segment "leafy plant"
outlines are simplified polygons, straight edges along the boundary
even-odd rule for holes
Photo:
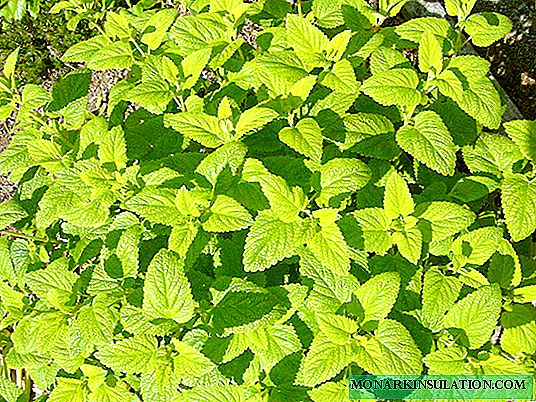
[[[298,2],[294,7],[282,0],[247,3],[235,0],[188,2],[185,17],[173,9],[147,10],[138,7],[108,13],[102,34],[73,46],[62,56],[65,61],[86,63],[87,67],[63,77],[51,92],[26,84],[20,97],[10,94],[16,55],[4,66],[4,106],[18,108],[16,136],[0,157],[0,171],[19,183],[15,198],[0,205],[0,220],[6,236],[0,239],[3,352],[6,369],[25,371],[38,388],[51,390],[49,401],[346,401],[348,373],[534,373],[536,350],[535,273],[533,233],[536,229],[535,122],[520,119],[501,125],[502,99],[487,75],[490,64],[479,57],[459,54],[463,41],[462,30],[481,43],[499,39],[510,23],[501,16],[469,15],[474,1],[447,1],[449,14],[460,17],[457,29],[438,18],[418,18],[394,27],[381,27],[386,18],[397,14],[405,2],[384,0],[376,11],[360,0]],[[107,105],[96,116],[86,111],[90,70],[129,69],[128,77],[112,88]],[[0,393],[8,402],[30,396],[4,377]],[[245,23],[258,27],[254,43],[242,34]],[[403,55],[414,48],[420,57],[415,65]],[[490,341],[499,323],[502,327],[499,343]]]

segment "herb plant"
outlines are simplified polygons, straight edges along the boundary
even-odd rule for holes
[[[536,122],[521,119],[502,124],[503,102],[488,74],[490,63],[476,56],[461,54],[466,36],[479,46],[488,46],[510,31],[510,21],[499,14],[470,14],[475,0],[446,0],[447,11],[459,21],[454,28],[442,18],[417,18],[390,28],[381,25],[401,10],[405,0],[381,0],[377,11],[362,0],[266,1],[247,3],[237,0],[186,1],[186,14],[144,3],[108,13],[101,33],[68,49],[62,60],[87,65],[63,77],[50,93],[35,85],[26,85],[19,94],[15,78],[16,52],[6,61],[1,82],[1,118],[17,110],[16,136],[0,157],[0,171],[19,184],[15,198],[0,205],[0,257],[1,341],[5,377],[0,380],[0,395],[9,402],[31,398],[30,386],[19,388],[8,377],[10,370],[25,372],[38,389],[50,391],[49,402],[108,401],[215,401],[346,401],[348,373],[395,374],[534,373],[536,350],[536,267],[533,236],[536,229]],[[87,111],[90,70],[129,69],[128,76],[113,88],[107,102],[96,115]],[[243,33],[244,24],[255,29],[255,38]],[[417,53],[417,63],[405,56]]]

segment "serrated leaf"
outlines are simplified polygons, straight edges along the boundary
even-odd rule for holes
[[[125,207],[129,210],[152,222],[173,226],[181,224],[184,219],[177,208],[175,203],[176,191],[169,189],[146,186],[137,194],[125,202]]]
[[[251,132],[259,129],[269,123],[273,120],[278,117],[278,113],[270,108],[264,107],[254,107],[243,111],[239,118],[235,128],[236,134],[236,140],[247,134]]]
[[[143,310],[149,315],[156,318],[165,318],[174,320],[179,323],[185,323],[193,317],[196,304],[192,296],[190,285],[184,271],[184,263],[175,253],[165,250],[161,250],[155,256],[148,267],[144,287]]]
[[[224,195],[218,195],[210,208],[211,213],[208,219],[202,225],[204,229],[210,232],[227,232],[239,230],[247,228],[252,224],[253,220],[249,213],[239,202],[232,198]]]
[[[445,0],[445,6],[448,14],[450,15],[459,17],[461,19],[465,19],[471,12],[477,0]]]
[[[185,257],[191,245],[195,239],[198,233],[198,226],[191,222],[186,222],[180,225],[173,226],[171,233],[168,240],[168,248],[178,254],[182,257]]]
[[[325,34],[311,23],[301,16],[293,14],[288,14],[286,19],[287,39],[289,43],[294,49],[299,58],[302,60],[308,71],[316,67],[325,66],[326,60],[324,52],[329,44],[329,40]]]
[[[101,46],[99,50],[92,54],[87,63],[87,67],[94,70],[123,69],[127,69],[131,67],[134,61],[133,58],[133,54],[129,44],[122,42],[114,42],[103,47]]]
[[[406,182],[398,172],[394,171],[389,176],[386,182],[383,202],[385,215],[388,220],[392,220],[401,217],[405,217],[413,213],[415,208],[412,196]]]
[[[314,119],[310,118],[305,118],[298,122],[295,127],[287,127],[282,129],[279,133],[279,139],[293,149],[303,155],[314,160],[318,161],[322,158],[323,144],[323,138],[320,127]]]
[[[508,353],[514,356],[518,356],[522,354],[530,355],[536,353],[536,310],[529,304],[519,305],[521,304],[513,304],[508,311],[503,312],[500,323],[503,328],[500,341],[501,347]],[[532,299],[536,300],[536,296]]]
[[[330,200],[336,197],[350,194],[357,191],[365,186],[371,178],[371,172],[367,165],[358,159],[342,158],[335,158],[330,160],[320,167],[320,180],[321,192],[316,201],[321,205],[329,205]]]
[[[447,313],[444,320],[444,328],[454,328],[463,330],[468,342],[467,345],[472,349],[476,349],[480,347],[490,339],[497,323],[501,309],[502,299],[500,288],[496,285],[480,287],[479,288],[456,303]]]
[[[361,87],[362,92],[374,99],[377,102],[385,106],[394,105],[413,107],[419,104],[421,100],[421,93],[416,89],[419,83],[419,79],[415,70],[394,68],[394,69],[376,74],[364,81]]]
[[[191,379],[202,376],[217,368],[212,361],[202,353],[186,343],[177,340],[173,340],[173,344],[179,356],[173,356],[174,368],[174,374],[180,379]]]
[[[453,175],[455,169],[457,148],[446,126],[439,115],[432,111],[425,111],[420,113],[412,119],[413,125],[406,125],[399,129],[396,135],[397,142],[404,150],[412,155],[420,162],[432,169],[444,175]]]
[[[172,99],[173,95],[167,83],[159,80],[153,80],[151,81],[143,82],[128,91],[124,100],[127,100],[136,103],[140,105],[152,113],[157,114],[161,114],[165,111],[168,104]]]
[[[248,149],[240,142],[231,142],[222,146],[205,157],[201,162],[196,169],[196,172],[206,177],[212,185],[216,185],[218,176],[228,165],[233,173],[237,172],[244,159]]]
[[[435,351],[430,353],[423,358],[424,362],[429,369],[429,374],[439,374],[443,375],[456,374],[471,374],[470,368],[466,361],[468,355],[466,349],[457,345],[453,345]]]
[[[335,209],[322,209],[313,212],[313,216],[319,220],[320,230],[307,241],[307,247],[322,264],[324,266],[338,274],[342,274],[347,273],[350,267],[350,250],[342,233],[336,222],[340,217]]]
[[[50,395],[48,401],[53,402],[88,402],[88,391],[83,381],[77,379],[71,378],[58,377],[58,383]]]
[[[427,73],[439,74],[442,69],[443,56],[441,44],[439,43],[434,34],[430,31],[425,31],[421,36],[419,43],[419,68],[422,72]]]
[[[368,208],[364,209],[358,210],[353,213],[359,223],[363,232],[365,251],[377,253],[381,255],[385,254],[392,246],[393,244],[389,231],[390,219],[388,219],[383,209],[377,208]]]
[[[417,264],[421,256],[422,251],[422,247],[423,237],[421,231],[416,227],[412,227],[414,228],[406,229],[403,231],[397,231],[392,234],[392,238],[398,249],[401,255],[413,264]]]
[[[359,324],[350,318],[344,316],[333,314],[327,314],[325,315],[319,315],[317,318],[319,329],[325,335],[329,341],[340,345],[344,345],[349,343],[352,334],[356,332]]]
[[[524,175],[518,174],[513,175],[509,175],[505,177],[501,186],[502,203],[506,224],[513,241],[516,242],[524,239],[536,230],[536,181],[527,179]]]
[[[302,361],[295,380],[295,384],[312,387],[332,378],[350,363],[352,359],[352,348],[348,345],[341,345],[331,342],[324,333],[318,333],[315,337],[307,353]]]
[[[503,124],[509,136],[519,148],[519,149],[528,160],[536,161],[536,120],[513,120]]]
[[[97,295],[91,305],[83,306],[79,311],[76,320],[82,339],[89,344],[99,346],[110,344],[113,338],[114,328],[118,320],[117,312],[107,304],[106,299]]]
[[[19,203],[12,199],[1,202],[0,205],[0,228],[4,228],[9,225],[13,224],[24,218],[28,216],[27,212],[25,210]]]
[[[151,370],[154,357],[158,347],[157,341],[154,336],[142,335],[130,338],[121,340],[115,343],[104,346],[95,355],[103,364],[117,372],[122,372],[132,374],[143,373]]]
[[[374,276],[359,287],[354,293],[357,297],[364,311],[364,316],[363,323],[370,321],[380,320],[388,316],[396,301],[400,290],[400,275],[396,272],[385,272]]]
[[[513,164],[523,158],[518,147],[507,137],[496,133],[482,133],[473,147],[467,146],[463,148],[463,156],[465,161],[471,172],[476,173],[478,172],[489,173],[499,177],[503,173],[511,171]]]
[[[126,167],[127,160],[125,136],[122,128],[118,126],[111,129],[104,138],[100,138],[99,145],[98,156],[101,162],[105,163],[109,162],[114,163],[118,170]]]
[[[73,286],[79,276],[69,270],[67,259],[57,259],[45,269],[32,272],[26,275],[25,279],[27,284],[34,293],[40,298],[57,308],[68,302],[73,291]]]
[[[369,373],[380,374],[419,374],[422,370],[421,353],[409,332],[403,325],[396,321],[388,319],[380,320],[373,337],[368,339],[364,339],[357,343],[355,354],[355,360],[357,364]]]
[[[104,47],[110,44],[110,40],[106,36],[102,35],[98,35],[87,40],[79,42],[70,47],[64,54],[61,58],[62,61],[67,62],[75,62],[79,63],[83,62],[87,62],[100,50]]]
[[[442,240],[462,231],[464,229],[470,226],[476,218],[476,216],[468,207],[449,202],[436,201],[431,203],[419,217],[430,222],[432,231],[432,240],[433,242]]]
[[[456,265],[463,266],[468,264],[483,265],[493,254],[499,246],[502,239],[502,230],[496,227],[483,227],[462,235],[457,238],[451,245],[451,250],[453,254],[453,260]]]
[[[162,42],[167,31],[170,27],[178,14],[176,10],[172,9],[163,9],[153,14],[149,20],[145,24],[143,28],[143,34],[141,38],[141,42],[147,45],[151,51],[158,48]]]
[[[284,222],[276,218],[270,209],[259,212],[248,233],[246,240],[243,258],[244,267],[247,272],[263,271],[269,268],[278,262],[295,254],[297,247],[303,243],[304,233],[304,223],[301,219],[293,222]]]
[[[290,187],[282,177],[270,173],[259,160],[253,159],[246,159],[242,173],[242,177],[245,181],[252,182],[258,182],[261,186],[263,193],[269,201],[273,214],[279,219],[285,222],[291,222],[299,219],[298,214],[307,206],[307,199],[301,188],[297,187]]]
[[[422,317],[423,325],[435,332],[439,331],[443,326],[443,319],[446,312],[451,309],[458,297],[463,284],[455,276],[445,276],[436,268],[430,268],[424,275],[424,279],[422,295]]]
[[[216,148],[224,144],[225,137],[220,127],[218,119],[214,116],[203,113],[185,112],[173,114],[166,114],[164,117],[164,124],[167,126],[172,128],[187,137],[209,148]]]
[[[491,45],[502,38],[512,30],[512,21],[507,17],[498,13],[493,13],[485,12],[471,15],[463,24],[464,30],[471,38],[471,40],[475,46],[486,47]]]

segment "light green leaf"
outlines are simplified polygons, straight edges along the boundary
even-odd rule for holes
[[[528,180],[524,175],[518,174],[513,174],[505,177],[501,185],[502,205],[505,216],[505,220],[510,234],[514,242],[520,241],[526,238],[536,230],[536,180]]]
[[[463,154],[464,160],[469,168],[474,173],[481,172],[486,173],[490,173],[496,176],[501,176],[501,173],[512,171],[512,165],[523,158],[518,147],[506,136],[495,133],[482,133],[478,139],[474,147],[469,146],[463,147]]]
[[[335,91],[347,93],[356,93],[359,89],[359,84],[356,79],[354,68],[348,59],[342,59],[334,64],[332,68],[326,72],[322,79],[321,83]]]
[[[150,19],[145,24],[142,30],[143,33],[141,38],[141,42],[147,45],[150,50],[156,50],[162,42],[167,31],[170,27],[178,14],[175,9],[162,9],[152,15]]]
[[[413,264],[417,264],[420,258],[422,250],[422,245],[423,239],[421,231],[416,227],[406,229],[403,231],[397,231],[392,234],[392,238],[398,249],[401,255]]]
[[[444,328],[454,328],[463,330],[467,338],[468,346],[472,349],[480,348],[485,343],[490,340],[498,320],[501,308],[502,300],[501,291],[495,283],[494,285],[481,287],[472,293],[466,296],[455,304],[447,313],[444,320]]]
[[[164,124],[169,127],[170,127],[187,137],[209,148],[216,148],[224,144],[225,140],[225,136],[216,117],[204,113],[184,112],[173,114],[166,114],[164,117]]]
[[[269,172],[259,160],[250,158],[245,161],[242,174],[242,178],[246,181],[251,182],[258,182],[261,186],[263,192],[270,204],[273,214],[280,220],[286,222],[291,222],[299,219],[298,214],[305,209],[308,201],[302,189],[298,187],[290,188],[284,179]]]
[[[429,374],[451,375],[456,374],[472,374],[469,364],[467,364],[466,360],[468,356],[466,349],[457,345],[453,345],[440,349],[430,353],[423,358],[424,362],[429,369]]]
[[[348,402],[348,386],[347,381],[346,381],[336,383],[334,382],[327,382],[323,384],[308,391],[308,394],[314,402]]]
[[[94,55],[104,47],[110,45],[110,40],[106,36],[102,35],[98,35],[89,39],[85,41],[79,42],[70,47],[64,54],[61,58],[62,61],[67,62],[75,62],[79,63],[86,62],[90,61]]]
[[[288,94],[294,84],[308,75],[308,74],[301,60],[296,56],[294,52],[284,51],[272,52],[263,54],[255,58],[252,67],[255,79],[259,80],[250,84],[253,85],[265,84],[270,91],[271,95],[275,96]],[[250,83],[246,84],[249,88]]]
[[[352,361],[352,350],[350,345],[342,345],[331,342],[324,333],[319,332],[315,337],[305,357],[303,358],[294,383],[297,385],[312,387],[332,378],[336,375]]]
[[[336,222],[340,217],[335,209],[321,209],[313,212],[313,217],[319,220],[320,230],[311,238],[307,242],[308,249],[312,251],[314,256],[319,260],[322,265],[337,274],[343,274],[348,272],[350,267],[350,250],[341,231]]]
[[[303,17],[295,14],[287,14],[286,23],[287,35],[287,39],[289,43],[294,49],[299,58],[302,60],[308,71],[316,67],[324,66],[326,63],[325,51],[329,44],[329,40],[323,32]]]
[[[131,101],[140,105],[152,113],[157,114],[162,114],[166,109],[168,103],[172,100],[173,96],[167,83],[160,80],[153,80],[151,81],[143,82],[128,91],[125,100]]]
[[[53,402],[88,402],[88,390],[84,382],[78,379],[70,378],[58,377],[57,381],[58,383],[50,395],[48,401]]]
[[[299,220],[287,223],[277,219],[272,210],[264,210],[259,212],[247,235],[244,252],[243,259],[245,270],[249,272],[264,271],[285,258],[293,256],[296,252],[297,247],[303,243],[305,230],[303,221]]]
[[[92,54],[87,64],[87,67],[93,70],[124,69],[127,69],[131,67],[133,63],[133,54],[129,44],[124,42],[115,42],[113,43],[102,47],[102,44],[99,50]]]
[[[261,128],[273,120],[278,117],[278,113],[270,108],[257,106],[244,111],[240,116],[235,128],[236,134],[235,139],[238,139],[250,132],[257,130]]]
[[[138,270],[139,246],[140,238],[143,232],[143,230],[140,225],[135,225],[128,228],[121,234],[115,252],[121,263],[123,273],[123,277],[136,277]]]
[[[392,17],[396,16],[404,5],[409,0],[379,0],[379,11],[386,16]]]
[[[425,73],[432,73],[436,75],[440,73],[442,69],[443,56],[441,44],[436,38],[434,34],[430,31],[425,31],[421,36],[419,43],[419,69]]]
[[[14,74],[19,52],[19,48],[17,48],[11,52],[5,59],[3,68],[3,72],[4,76],[10,78]]]
[[[186,379],[193,379],[197,377],[200,377],[216,369],[215,364],[207,357],[202,353],[186,343],[178,340],[174,339],[173,344],[178,355],[173,357],[175,375],[181,380]]]
[[[424,281],[422,295],[422,321],[424,326],[437,333],[443,326],[443,319],[446,312],[451,309],[458,297],[462,286],[460,280],[453,276],[444,276],[437,268],[433,267],[424,273]]]
[[[137,194],[125,202],[125,207],[129,210],[152,222],[173,226],[181,224],[185,220],[175,204],[176,191],[171,189],[159,188],[151,186],[146,186]]]
[[[84,306],[80,309],[76,318],[76,322],[82,339],[90,345],[101,346],[110,344],[112,342],[115,325],[117,324],[118,318],[116,310],[112,307],[110,307],[108,302],[105,297],[97,295],[91,304]]]
[[[386,180],[383,204],[384,204],[385,215],[388,220],[392,220],[400,217],[405,217],[413,213],[415,208],[412,197],[406,182],[402,176],[397,172],[393,171]]]
[[[1,202],[0,204],[0,228],[4,228],[9,225],[13,224],[27,217],[28,215],[24,208],[16,201],[12,199]]]
[[[329,314],[317,316],[318,325],[321,333],[325,335],[329,341],[341,345],[348,344],[351,339],[351,335],[358,331],[358,323],[352,319],[345,316],[327,313]]]
[[[461,19],[465,19],[471,12],[477,0],[445,0],[445,4],[446,8],[448,14],[452,16],[456,16]]]
[[[224,195],[218,195],[210,209],[211,214],[207,220],[203,224],[204,229],[210,232],[227,232],[239,230],[247,228],[252,224],[253,220],[248,211],[238,202],[232,198]]]
[[[451,245],[451,250],[453,254],[453,262],[460,267],[468,264],[472,264],[482,266],[493,254],[498,248],[502,239],[502,229],[495,227],[483,227],[462,235],[457,238]]]
[[[195,239],[197,235],[198,231],[198,226],[191,222],[185,222],[177,226],[173,226],[170,236],[168,240],[168,248],[178,254],[182,257],[185,257],[191,245]]]
[[[526,286],[515,288],[513,292],[515,297],[517,301],[524,303],[529,303],[535,301],[536,301],[536,285],[530,285]]]
[[[158,318],[166,318],[174,320],[179,323],[185,323],[193,317],[196,304],[192,296],[190,285],[184,271],[184,263],[175,253],[165,250],[161,250],[153,258],[147,270],[144,288],[143,310],[149,315]]]
[[[212,185],[216,184],[218,177],[223,170],[228,166],[230,167],[233,174],[236,174],[239,168],[243,162],[247,152],[247,147],[240,142],[229,142],[208,155],[203,159],[196,169],[196,172],[206,177]]]
[[[400,275],[396,272],[385,272],[374,276],[359,287],[354,292],[358,299],[360,304],[364,311],[364,318],[362,323],[379,320],[386,318],[392,309],[397,299],[400,288]]]
[[[430,221],[432,232],[432,242],[439,241],[458,233],[472,224],[476,218],[476,216],[468,207],[449,202],[437,201],[431,203],[423,213],[418,218]]]
[[[120,12],[118,13],[111,11],[106,14],[106,20],[104,23],[104,29],[106,33],[109,37],[114,38],[125,39],[131,37],[131,28],[129,22],[127,18],[124,14],[124,10],[120,10]]]
[[[486,47],[491,45],[502,38],[512,30],[512,23],[510,19],[502,14],[485,12],[471,15],[463,24],[464,30],[471,38],[472,43],[476,46],[482,47]]]
[[[508,311],[503,312],[501,319],[501,325],[503,329],[500,342],[502,348],[508,353],[514,356],[519,356],[523,354],[530,355],[536,353],[536,310],[529,304],[512,304]],[[534,297],[528,299],[536,300],[536,284],[533,289]]]
[[[503,124],[509,136],[519,148],[519,149],[526,158],[536,162],[536,120],[513,120]]]
[[[403,39],[409,40],[418,43],[421,41],[422,35],[426,32],[433,32],[437,39],[443,41],[444,38],[448,37],[449,32],[454,32],[450,24],[446,19],[437,17],[422,17],[420,18],[414,18],[400,25],[395,28],[396,33]]]
[[[367,338],[363,337],[356,342],[355,360],[357,364],[369,373],[380,374],[420,374],[422,370],[421,353],[409,332],[403,325],[396,321],[389,319],[380,320],[373,337]]]
[[[104,138],[100,139],[98,155],[101,162],[105,163],[109,162],[115,164],[118,170],[125,168],[128,159],[126,153],[126,144],[123,129],[119,126],[117,126],[112,128]]]
[[[46,269],[34,271],[26,275],[25,280],[30,289],[42,300],[57,308],[59,308],[68,302],[73,291],[73,287],[79,276],[69,270],[68,261],[66,258],[61,258],[52,262]]]
[[[432,111],[425,111],[420,113],[411,120],[413,124],[404,126],[398,130],[396,137],[398,143],[404,150],[412,155],[420,162],[432,169],[444,175],[454,175],[456,160],[456,152],[458,148],[454,143],[452,138],[446,126],[439,115]]]
[[[367,208],[365,209],[358,210],[353,213],[359,223],[363,232],[364,242],[366,251],[376,253],[382,255],[386,253],[391,248],[393,244],[389,231],[390,219],[388,219],[383,209],[377,208]]]
[[[121,340],[115,343],[106,345],[97,352],[96,356],[103,364],[117,372],[123,372],[129,374],[134,374],[148,372],[153,368],[153,362],[158,346],[156,337],[147,335],[141,335],[130,338]]]
[[[371,175],[370,170],[366,164],[358,159],[342,158],[333,158],[320,167],[320,180],[321,192],[317,199],[318,205],[328,205],[333,198],[341,196],[345,196],[357,191],[365,186],[370,179]]]
[[[361,87],[362,92],[374,99],[377,102],[385,106],[394,105],[413,107],[419,104],[421,100],[421,93],[416,89],[419,83],[419,79],[415,71],[408,69],[400,69],[396,68],[391,70],[376,74],[364,81]]]
[[[321,160],[323,148],[323,138],[320,127],[314,119],[310,118],[305,118],[298,122],[295,127],[284,127],[279,133],[279,139],[293,149],[303,155],[317,161]]]

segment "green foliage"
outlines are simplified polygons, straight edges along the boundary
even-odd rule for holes
[[[381,1],[376,11],[362,1],[315,1],[294,6],[283,0],[250,3],[211,1],[185,2],[188,13],[181,17],[175,9],[158,9],[150,2],[107,13],[100,34],[69,48],[61,59],[87,66],[63,77],[50,92],[29,84],[19,93],[15,74],[16,52],[6,59],[1,80],[1,109],[3,118],[17,110],[14,140],[0,156],[0,172],[19,184],[14,198],[0,205],[0,222],[6,237],[0,238],[0,301],[3,357],[7,368],[25,371],[37,386],[50,392],[49,401],[347,401],[346,376],[351,373],[463,373],[534,372],[536,316],[531,302],[536,298],[533,236],[536,229],[535,122],[520,120],[501,125],[502,101],[488,75],[489,63],[475,56],[459,55],[463,28],[479,46],[501,38],[510,27],[503,16],[471,15],[472,1],[447,1],[447,10],[460,21],[455,29],[442,19],[419,18],[391,28],[381,27],[386,18],[396,15],[406,1]],[[93,115],[87,109],[90,70],[129,69],[128,76],[113,87],[106,106]],[[0,395],[8,401],[24,391],[2,378]],[[254,43],[241,35],[246,19],[259,26]],[[404,54],[413,48],[420,57],[414,65]],[[498,342],[491,341],[498,324],[504,328]]]

